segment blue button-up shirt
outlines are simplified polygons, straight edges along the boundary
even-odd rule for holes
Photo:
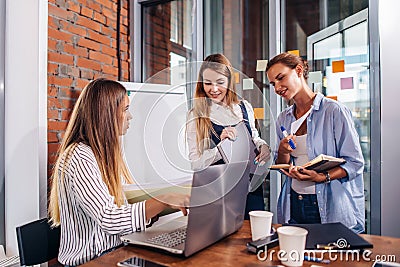
[[[347,176],[342,178],[333,180],[329,184],[321,183],[316,183],[316,192],[321,219],[321,223],[340,222],[356,232],[360,232],[364,231],[365,223],[365,204],[363,174],[364,161],[359,141],[359,137],[356,131],[350,110],[345,106],[339,102],[329,99],[318,93],[314,100],[311,113],[307,119],[307,137],[306,141],[308,152],[308,157],[312,159],[321,154],[344,158],[347,162],[340,166],[346,171]],[[287,223],[290,218],[290,191],[292,178],[286,177],[278,202],[277,213],[278,219],[278,223]],[[291,123],[296,120],[293,111],[293,105],[283,111],[277,118],[277,132],[278,138],[277,147],[283,136],[280,126],[290,129]]]

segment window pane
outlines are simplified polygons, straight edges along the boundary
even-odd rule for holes
[[[194,0],[177,0],[175,1],[168,1],[156,4],[151,4],[143,5],[142,21],[143,29],[143,51],[142,55],[143,59],[142,81],[147,81],[152,83],[171,84],[172,79],[170,71],[162,71],[172,67],[172,63],[176,61],[176,56],[185,59],[179,61],[192,62],[196,55],[192,48],[196,36],[192,29],[196,20],[196,16]]]

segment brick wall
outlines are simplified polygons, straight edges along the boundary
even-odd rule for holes
[[[48,13],[48,164],[50,172],[55,159],[57,150],[67,125],[74,104],[80,92],[87,83],[94,78],[103,77],[118,80],[117,41],[117,0],[49,0]],[[128,29],[129,0],[121,0],[120,34],[121,80],[129,81],[129,34]]]

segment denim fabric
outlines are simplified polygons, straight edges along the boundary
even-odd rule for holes
[[[321,223],[321,221],[316,194],[299,194],[292,189],[291,190],[290,200],[291,208],[290,206],[291,217],[288,224],[306,224]]]
[[[265,210],[264,200],[263,193],[263,188],[262,183],[255,191],[251,192],[249,192],[247,196],[245,214],[244,219],[247,220],[249,220],[249,211],[258,210]]]

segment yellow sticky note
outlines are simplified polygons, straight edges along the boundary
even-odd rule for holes
[[[240,81],[240,77],[238,72],[234,72],[234,81],[237,85]]]
[[[287,52],[287,53],[295,55],[300,56],[300,54],[299,50],[290,50],[288,51]]]
[[[264,108],[254,108],[254,115],[255,119],[264,119]]]
[[[344,72],[345,70],[345,64],[344,60],[340,60],[336,61],[332,61],[332,71],[333,73]]]

